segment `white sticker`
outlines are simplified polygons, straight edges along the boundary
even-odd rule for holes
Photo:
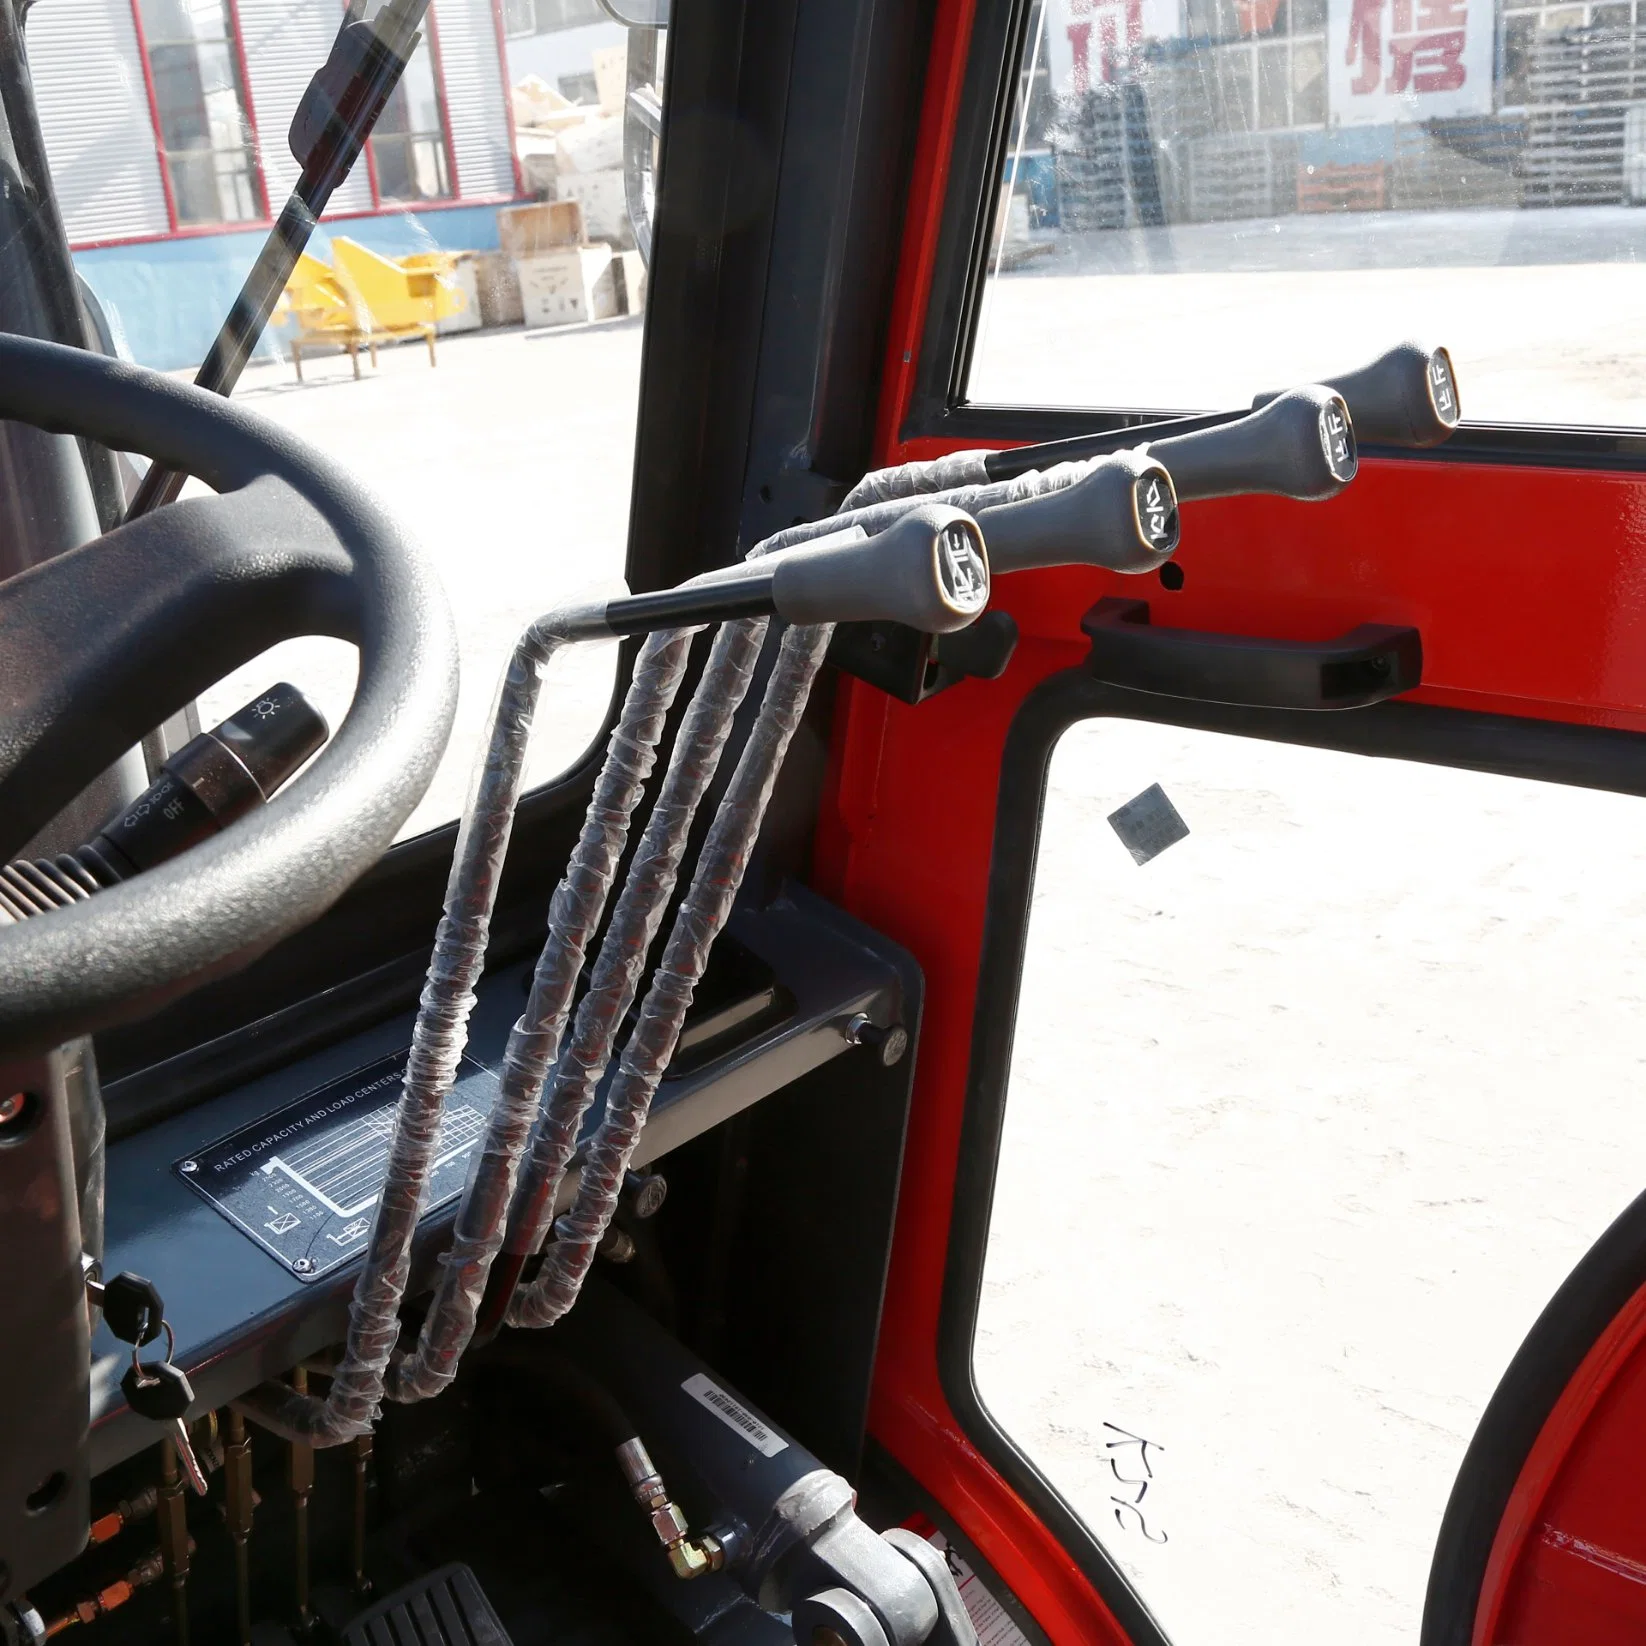
[[[699,1373],[688,1379],[681,1386],[686,1393],[718,1417],[765,1457],[772,1457],[787,1447],[788,1443],[784,1438],[770,1430],[754,1415],[718,1386],[705,1374]]]
[[[1029,1646],[1029,1641],[1001,1604],[959,1554],[950,1546],[941,1531],[933,1530],[926,1534],[928,1542],[944,1555],[981,1646]]]

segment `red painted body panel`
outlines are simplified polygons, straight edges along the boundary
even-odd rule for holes
[[[1644,1289],[1627,1304],[1589,1353],[1544,1426],[1520,1475],[1492,1552],[1474,1636],[1475,1646],[1547,1646],[1573,1640],[1589,1646],[1631,1646],[1646,1636],[1646,1495],[1640,1491],[1646,1439],[1646,1293]]]
[[[838,694],[830,775],[819,823],[813,873],[819,888],[911,950],[924,970],[928,993],[871,1421],[874,1437],[932,1493],[1059,1646],[1124,1641],[1121,1630],[1074,1562],[962,1433],[939,1384],[937,1338],[1002,752],[1013,714],[1036,683],[1084,657],[1079,618],[1104,593],[1147,597],[1154,623],[1289,639],[1325,639],[1367,622],[1414,624],[1424,637],[1424,701],[1513,715],[1646,729],[1646,475],[1425,461],[1367,461],[1353,487],[1329,504],[1242,499],[1184,507],[1181,592],[1169,593],[1155,580],[1069,569],[1001,579],[993,602],[1018,619],[1023,642],[1001,681],[968,682],[913,709],[849,679]],[[1646,1302],[1637,1299],[1603,1383],[1578,1379],[1521,1487],[1494,1562],[1477,1642],[1531,1643],[1636,1641],[1646,1625]],[[898,441],[918,360],[973,0],[945,0],[936,28],[878,426],[880,463],[938,455],[943,443]]]

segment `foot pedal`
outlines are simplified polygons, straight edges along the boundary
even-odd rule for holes
[[[357,1616],[343,1632],[344,1646],[513,1646],[509,1637],[469,1566],[456,1563],[439,1568],[408,1584]]]

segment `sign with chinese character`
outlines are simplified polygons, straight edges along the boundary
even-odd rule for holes
[[[1058,96],[1078,95],[1114,78],[1117,67],[1146,40],[1173,37],[1181,32],[1179,0],[1045,0],[1045,37],[1041,44],[1042,59],[1049,71],[1052,92]]]
[[[1328,0],[1329,115],[1332,126],[1413,122],[1491,111],[1494,46],[1494,6],[1488,0]]]

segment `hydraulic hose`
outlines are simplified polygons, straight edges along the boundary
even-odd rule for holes
[[[664,781],[617,902],[569,1041],[561,1049],[509,1214],[502,1258],[494,1270],[486,1325],[492,1326],[514,1289],[525,1261],[541,1247],[584,1119],[612,1053],[615,1038],[635,996],[653,942],[677,881],[692,822],[720,763],[736,712],[746,694],[769,625],[758,619],[725,625],[718,633],[702,679],[679,732]],[[542,1088],[541,1068],[532,1095]]]
[[[414,1034],[381,1194],[363,1268],[351,1301],[344,1357],[324,1398],[297,1393],[282,1383],[265,1383],[235,1403],[262,1426],[310,1444],[333,1445],[369,1430],[381,1405],[410,1266],[411,1251],[447,1096],[453,1082],[483,964],[492,910],[523,779],[524,759],[545,669],[553,655],[577,634],[558,612],[533,623],[518,643],[503,676],[488,742],[461,826]],[[572,863],[553,903],[546,955],[565,956],[573,982],[599,915],[628,826],[684,669],[690,634],[667,632],[649,637],[641,652]],[[506,1207],[518,1146],[509,1157],[509,1142],[532,1118],[500,1095],[473,1182],[485,1185],[464,1198],[459,1237],[438,1288],[441,1296],[473,1310],[473,1275]],[[559,973],[544,977],[541,969],[532,991],[543,1011],[539,1030],[511,1038],[511,1054],[529,1060],[547,1043]],[[441,1323],[396,1381],[411,1384],[444,1367],[449,1330],[443,1311],[431,1311],[430,1324]]]
[[[542,1327],[559,1319],[574,1302],[614,1212],[624,1177],[713,945],[732,909],[783,760],[832,637],[833,624],[818,624],[787,629],[757,717],[701,853],[689,888],[607,1096],[604,1118],[586,1150],[575,1198],[531,1286],[515,1293],[507,1318],[515,1326]]]
[[[504,675],[491,736],[459,834],[364,1267],[351,1304],[345,1354],[324,1400],[270,1382],[234,1403],[246,1416],[287,1437],[327,1446],[368,1430],[385,1395],[416,1400],[445,1387],[470,1339],[487,1275],[501,1240],[518,1162],[548,1066],[557,1053],[584,955],[598,923],[690,649],[690,619],[773,612],[801,620],[823,611],[920,622],[948,632],[974,619],[988,601],[988,570],[976,524],[956,510],[932,506],[898,525],[878,546],[850,528],[768,566],[744,564],[666,593],[553,612],[527,629]],[[390,1367],[416,1227],[479,976],[544,668],[560,645],[663,625],[645,644],[606,755],[580,840],[551,906],[550,926],[526,1013],[511,1038],[500,1096],[456,1219],[456,1236],[416,1350]],[[684,772],[693,749],[706,773],[681,779],[690,809],[677,808],[659,823],[660,862],[668,873],[652,929],[669,895],[691,819],[726,737],[712,735],[716,718],[736,711],[713,695],[745,692],[766,619],[732,622],[716,676],[693,740],[670,766]],[[708,950],[731,905],[793,725],[774,742],[757,724],[738,774],[756,747],[769,751],[765,781],[736,777],[710,836],[721,856],[740,838],[742,859],[725,876],[724,906],[708,903],[696,919],[706,932],[696,972],[689,974],[662,1060],[666,1065]],[[632,1123],[636,1137],[663,1067],[659,1064],[649,1089],[622,1113],[609,1108],[598,1137]],[[796,720],[821,654],[794,698]],[[784,646],[775,679],[789,680]],[[586,1213],[604,1229],[612,1211]],[[619,1146],[626,1167],[634,1142]],[[829,626],[789,632],[826,635]]]

